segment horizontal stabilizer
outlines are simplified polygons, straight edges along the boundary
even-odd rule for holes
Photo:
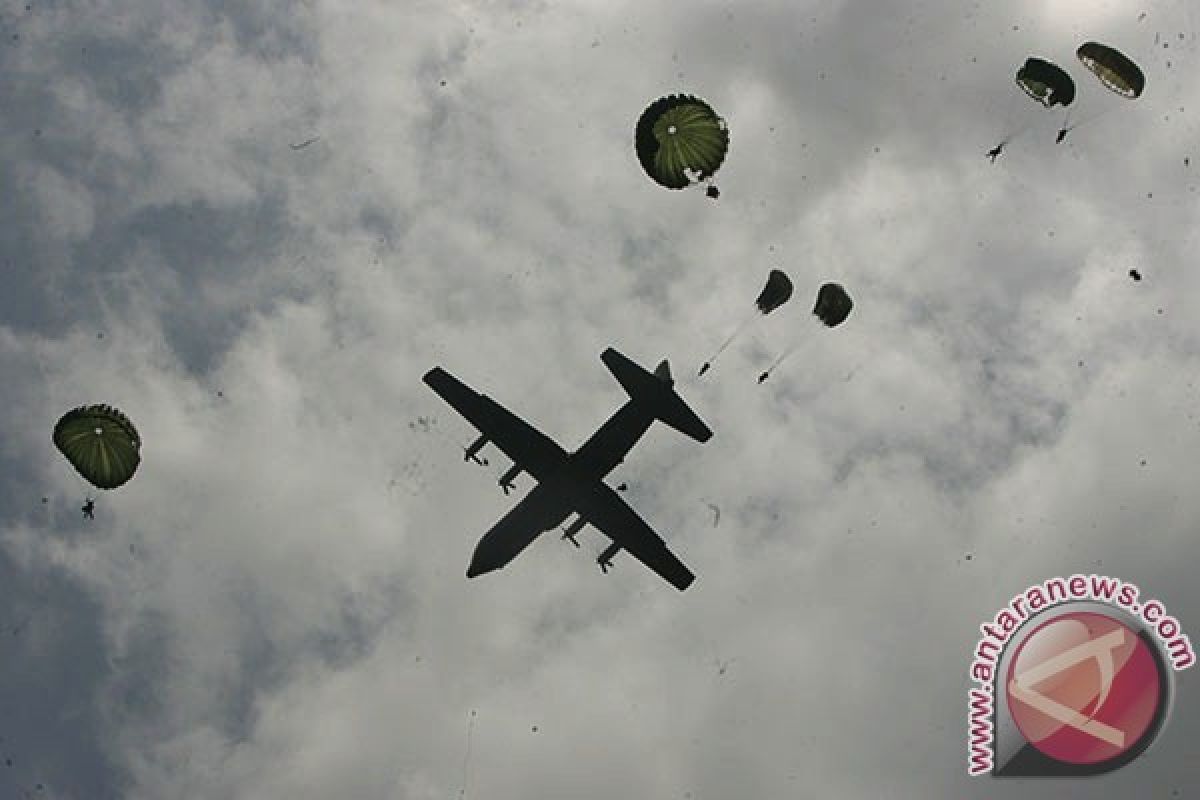
[[[610,346],[600,357],[634,402],[639,404],[657,419],[678,431],[700,442],[706,442],[713,436],[712,432],[675,391],[668,364],[664,359],[654,373],[650,373]]]

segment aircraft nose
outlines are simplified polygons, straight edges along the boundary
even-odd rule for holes
[[[474,552],[466,573],[467,578],[473,578],[478,576],[498,569],[502,564],[498,563],[493,553],[481,542]]]

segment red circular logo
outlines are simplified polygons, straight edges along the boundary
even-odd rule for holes
[[[1094,764],[1121,756],[1138,745],[1155,720],[1164,695],[1154,654],[1139,635],[1117,619],[1095,612],[1071,612],[1045,622],[1024,639],[1011,662],[1005,685],[1011,717],[1026,740],[1049,758],[1072,764]]]

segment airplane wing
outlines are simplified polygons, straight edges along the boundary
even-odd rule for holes
[[[452,406],[516,464],[540,481],[546,473],[560,467],[567,457],[566,452],[548,437],[485,395],[474,391],[440,367],[434,367],[423,377],[424,382]]]
[[[607,535],[618,545],[681,591],[687,589],[696,577],[669,549],[661,537],[628,505],[617,494],[613,489],[602,483],[597,483],[594,487],[572,498],[577,511],[589,523]]]

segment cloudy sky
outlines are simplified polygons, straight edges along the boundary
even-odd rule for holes
[[[0,398],[7,413],[0,457],[0,796],[62,798],[844,798],[1193,796],[1200,785],[1200,686],[1184,672],[1167,731],[1145,758],[1102,779],[1044,784],[966,778],[964,737],[968,661],[981,623],[1026,585],[1077,570],[1119,576],[1158,596],[1195,637],[1200,630],[1195,455],[1200,444],[1200,279],[1196,270],[1200,11],[1189,2],[915,2],[885,13],[869,0],[480,2],[6,1],[0,7]],[[547,534],[505,570],[469,581],[463,575],[476,541],[513,503],[494,484],[509,462],[490,447],[488,468],[462,463],[474,431],[419,380],[439,364],[573,449],[626,398],[597,357],[610,344],[646,366],[671,358],[682,394],[717,434],[703,447],[658,425],[611,478],[699,578],[682,594],[624,555],[604,577],[593,560],[608,540],[587,528],[581,552]],[[652,184],[632,152],[633,123],[650,101],[677,90],[701,95],[728,121],[732,138],[716,201]],[[144,439],[142,468],[127,486],[100,496],[94,523],[78,513],[87,487],[52,445],[49,432],[65,410],[107,402],[129,413]],[[1063,64],[1079,85],[1067,141],[1053,143],[1064,114],[1045,111],[1013,86],[1014,70],[1031,54]],[[1088,38],[1115,45],[1143,66],[1148,88],[1136,102],[1108,93],[1073,57]],[[770,268],[783,268],[797,285],[794,302],[750,326],[702,380],[694,372],[747,313]],[[844,327],[825,331],[807,314],[818,285],[845,283],[857,305]],[[760,387],[754,377],[791,346],[798,350]],[[982,154],[1007,135],[1012,141],[993,165]]]

